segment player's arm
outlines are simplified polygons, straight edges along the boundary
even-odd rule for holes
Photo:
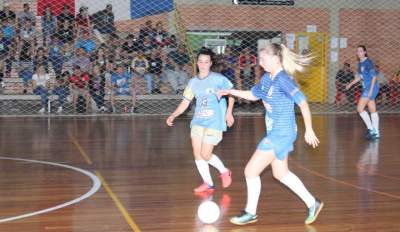
[[[226,120],[228,127],[230,127],[234,124],[233,109],[235,100],[234,97],[230,96],[228,98],[228,108],[227,108],[225,120]]]
[[[303,118],[305,126],[305,139],[306,143],[312,146],[313,146],[313,148],[317,147],[319,143],[319,141],[314,132],[312,126],[312,119],[310,109],[308,104],[306,100],[304,99],[305,100],[301,101],[298,105],[301,111]]]
[[[350,89],[352,86],[361,80],[360,74],[356,74],[354,80],[353,78],[353,82],[352,80],[346,87],[346,90]]]
[[[166,122],[168,126],[172,126],[173,124],[174,119],[183,113],[189,106],[191,101],[185,98],[184,98],[173,113],[167,118]]]
[[[242,90],[230,89],[228,90],[221,90],[218,92],[218,96],[221,97],[227,95],[237,96],[236,97],[247,99],[245,100],[256,101],[260,99],[253,95],[252,91],[248,90],[244,91]]]

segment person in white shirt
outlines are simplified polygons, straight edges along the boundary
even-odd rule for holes
[[[50,79],[48,72],[47,74],[43,65],[39,65],[36,72],[32,77],[33,93],[40,96],[41,98],[41,108],[39,112],[40,113],[45,113],[46,105],[48,100]]]

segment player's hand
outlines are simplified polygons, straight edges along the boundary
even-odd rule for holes
[[[313,130],[309,130],[305,132],[305,139],[306,143],[310,145],[314,148],[318,146],[319,142],[320,142],[316,136]]]
[[[167,118],[166,123],[167,125],[171,127],[172,125],[173,127],[173,122],[175,118],[173,115],[171,115]]]
[[[219,101],[222,97],[223,96],[229,95],[230,94],[229,90],[219,90],[217,94],[217,95]]]
[[[234,124],[234,118],[232,114],[230,113],[227,114],[225,119],[226,119],[227,126],[230,127]]]

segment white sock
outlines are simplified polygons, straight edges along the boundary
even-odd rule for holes
[[[360,115],[361,117],[368,129],[372,129],[372,124],[369,114],[365,111],[361,112]]]
[[[195,160],[196,165],[200,175],[205,183],[206,183],[211,186],[213,186],[213,183],[209,169],[209,164],[204,160]]]
[[[371,115],[372,124],[374,129],[378,132],[379,130],[379,117],[377,112],[373,113]]]
[[[311,195],[302,182],[296,175],[289,171],[280,181],[288,187],[294,192],[301,198],[308,208],[312,207],[315,203],[315,198]]]
[[[213,154],[212,155],[210,159],[209,161],[208,159],[208,164],[209,164],[215,168],[221,173],[223,173],[227,171],[227,169],[217,155]]]
[[[246,206],[245,211],[251,214],[256,215],[256,213],[259,197],[261,190],[261,180],[259,176],[258,177],[252,178],[246,178],[247,190],[247,202]]]

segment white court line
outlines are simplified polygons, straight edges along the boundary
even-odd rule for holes
[[[86,193],[77,198],[59,205],[45,209],[16,216],[5,218],[0,218],[0,223],[2,223],[21,219],[38,215],[46,213],[60,209],[77,203],[91,196],[97,192],[101,188],[101,183],[98,177],[90,172],[79,168],[68,165],[61,164],[50,162],[33,160],[16,158],[6,157],[0,156],[0,160],[7,160],[22,161],[26,162],[43,164],[48,165],[60,167],[76,171],[83,174],[87,176],[91,179],[93,184],[91,189]]]

